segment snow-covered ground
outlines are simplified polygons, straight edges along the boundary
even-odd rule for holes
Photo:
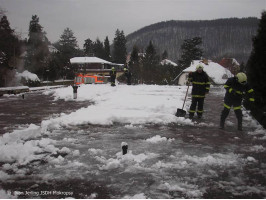
[[[0,190],[1,197],[8,198],[13,198],[21,196],[27,197],[27,192],[40,192],[29,194],[30,197],[45,198],[49,196],[40,193],[43,184],[52,183],[56,186],[60,182],[73,182],[77,180],[81,183],[89,183],[96,188],[105,188],[104,193],[100,189],[88,190],[81,198],[168,198],[243,197],[242,195],[249,197],[266,197],[265,184],[258,181],[247,185],[249,174],[246,174],[247,169],[252,168],[249,173],[259,175],[265,179],[266,163],[252,154],[260,155],[266,152],[265,142],[266,138],[266,131],[244,111],[245,127],[249,127],[247,134],[254,141],[250,143],[244,142],[238,137],[231,137],[225,134],[219,135],[214,126],[214,121],[200,123],[196,123],[182,117],[178,118],[174,116],[177,108],[182,108],[186,87],[180,86],[174,86],[138,85],[134,86],[120,85],[113,87],[109,85],[81,85],[78,89],[78,98],[74,100],[72,87],[67,87],[44,91],[43,95],[52,95],[55,101],[62,99],[69,101],[92,101],[93,105],[79,109],[69,114],[62,113],[58,116],[43,120],[40,125],[30,124],[3,135],[0,139],[0,160],[2,164],[0,168],[0,180],[5,189]],[[22,183],[15,191],[8,188],[5,184],[21,180],[32,183],[25,188]],[[65,189],[61,197],[79,197],[71,187]],[[125,141],[129,147],[128,154],[122,156],[121,145]],[[213,89],[213,96],[222,96],[225,91]],[[188,101],[183,109],[188,109],[190,102]],[[224,190],[227,194],[223,197]],[[212,194],[213,190],[217,194]]]
[[[162,86],[145,86],[141,85],[135,86],[131,86],[121,85],[117,87],[111,87],[108,85],[82,85],[78,90],[78,101],[89,100],[93,101],[94,105],[87,108],[81,109],[76,112],[69,115],[64,115],[59,118],[49,120],[43,122],[43,128],[46,128],[54,124],[67,126],[70,125],[91,124],[110,125],[116,123],[131,124],[129,125],[140,124],[145,124],[149,123],[156,124],[166,124],[174,122],[187,123],[191,123],[190,121],[183,118],[176,118],[174,115],[177,108],[182,108],[184,93],[186,88],[182,87]],[[51,91],[56,99],[72,100],[73,96],[72,91],[68,88]],[[50,94],[49,90],[46,94]]]

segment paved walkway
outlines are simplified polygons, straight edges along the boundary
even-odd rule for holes
[[[215,88],[212,88],[212,90],[206,97],[204,103],[204,111],[202,119],[198,119],[196,112],[192,120],[194,122],[194,126],[185,126],[177,127],[178,130],[184,132],[183,137],[184,140],[188,140],[192,138],[199,140],[205,140],[210,143],[216,143],[221,139],[222,141],[226,140],[227,136],[233,137],[237,136],[242,135],[251,128],[245,127],[243,132],[237,131],[237,121],[233,110],[231,110],[229,116],[227,117],[225,130],[220,130],[219,128],[220,118],[221,112],[223,108],[223,97],[222,93],[224,89],[219,87]],[[186,104],[186,109],[188,112],[191,102],[191,95],[189,94]],[[186,117],[188,117],[188,113],[187,111]]]
[[[67,101],[61,100],[53,101],[54,98],[50,95],[44,95],[42,90],[41,92],[30,92],[24,94],[24,99],[22,98],[22,94],[12,96],[8,97],[0,97],[0,135],[11,131],[15,129],[19,126],[27,125],[32,123],[38,125],[42,122],[41,121],[50,117],[58,115],[61,113],[69,113],[82,107],[86,107],[90,104],[89,102]]]
[[[219,130],[220,115],[223,108],[223,88],[213,88],[209,95],[205,98],[204,116],[201,121],[196,120],[194,125],[187,126],[175,124],[163,125],[153,125],[149,124],[138,127],[129,128],[122,124],[116,124],[112,126],[83,125],[66,129],[54,130],[54,134],[48,136],[55,141],[58,148],[68,147],[72,152],[77,151],[81,153],[76,157],[72,154],[64,155],[64,162],[57,165],[43,162],[26,166],[30,173],[24,179],[1,183],[1,187],[7,190],[25,191],[33,187],[32,191],[55,190],[62,191],[66,188],[74,193],[73,198],[88,198],[92,194],[98,194],[97,198],[121,198],[127,195],[144,194],[148,198],[266,198],[265,190],[266,186],[266,145],[259,135],[250,135],[257,127],[244,117],[243,128],[242,132],[237,131],[237,120],[232,109],[227,119],[225,130]],[[15,96],[8,99],[0,99],[1,114],[0,119],[0,130],[5,127],[5,131],[15,129],[14,124],[40,123],[44,119],[63,112],[70,112],[83,106],[88,106],[89,102],[78,103],[74,102],[54,101],[50,96],[42,95],[42,93],[30,93],[23,99],[19,96]],[[124,140],[128,143],[132,155],[124,159],[115,158]],[[156,136],[172,140],[160,143],[150,143],[146,140]],[[62,198],[65,196],[49,195],[42,198]],[[140,158],[145,160],[137,162],[133,158]],[[49,175],[49,181],[41,179]],[[90,153],[89,149],[99,151]],[[71,165],[71,163],[78,163],[78,165]],[[21,198],[30,196],[20,196]]]

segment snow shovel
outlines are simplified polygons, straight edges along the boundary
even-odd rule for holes
[[[183,110],[187,96],[189,88],[189,85],[188,85],[185,97],[184,102],[182,108],[183,109],[178,108],[175,115],[177,117],[184,117],[186,115],[186,111],[184,110]]]

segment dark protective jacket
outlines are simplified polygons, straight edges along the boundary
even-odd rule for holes
[[[129,80],[131,78],[132,74],[129,70],[127,70],[125,71],[125,75]]]
[[[224,99],[225,105],[228,101],[228,103],[241,106],[241,104],[244,96],[245,97],[246,97],[248,101],[254,102],[254,90],[248,85],[250,84],[240,84],[235,76],[231,78],[229,78],[225,84],[224,87],[226,89],[226,93]],[[230,107],[229,108],[230,110]]]
[[[110,74],[110,76],[116,77],[116,71],[115,70],[111,70],[109,74]]]
[[[116,70],[111,70],[110,73],[110,77],[111,85],[114,86],[115,84],[116,74]]]
[[[192,82],[192,97],[203,98],[205,97],[205,93],[209,92],[210,86],[209,78],[206,72],[202,71],[203,72],[199,73],[197,71],[189,73],[188,81]]]

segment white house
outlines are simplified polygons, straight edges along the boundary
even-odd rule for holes
[[[58,49],[57,49],[52,45],[48,45],[49,52],[51,53],[55,53],[59,52]]]
[[[227,80],[228,78],[233,77],[233,74],[227,69],[217,63],[213,62],[210,60],[205,64],[200,60],[194,60],[189,67],[184,70],[175,78],[174,82],[178,84],[179,85],[185,85],[188,79],[188,76],[189,72],[193,72],[196,71],[196,67],[198,64],[202,64],[204,68],[203,70],[207,73],[209,77],[212,84],[219,85],[224,84]]]
[[[123,68],[123,64],[118,64],[107,61],[97,57],[75,57],[70,59],[70,62],[76,72],[75,75],[75,84],[81,84],[86,83],[84,84],[91,83],[107,83],[108,81],[109,74],[111,70],[112,67],[115,67],[117,72],[117,77],[124,73]]]
[[[176,66],[178,65],[174,62],[168,59],[165,59],[161,61],[160,64],[163,65],[171,65]]]

